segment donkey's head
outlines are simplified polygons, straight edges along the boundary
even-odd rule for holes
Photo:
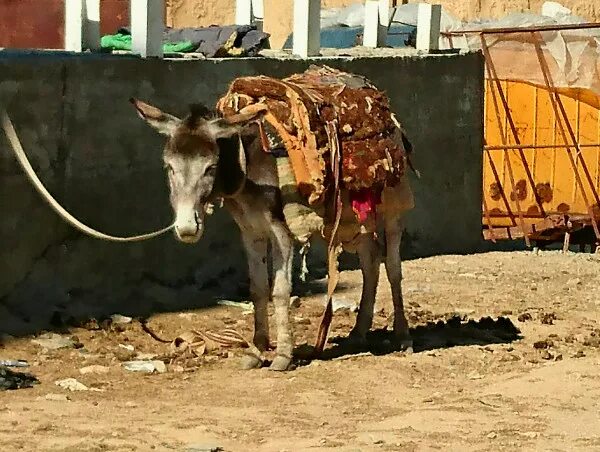
[[[178,239],[186,243],[195,243],[201,238],[204,228],[204,217],[207,204],[216,197],[232,195],[241,188],[246,175],[246,157],[240,133],[245,126],[259,117],[263,110],[259,109],[225,118],[217,118],[204,106],[193,106],[190,114],[182,120],[164,112],[157,108],[135,99],[131,99],[140,117],[160,133],[168,137],[163,153],[163,158],[168,177],[171,204],[175,214],[175,234]]]

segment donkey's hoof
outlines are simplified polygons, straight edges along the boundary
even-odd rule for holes
[[[262,366],[262,362],[257,356],[251,355],[244,355],[241,360],[240,363],[240,368],[243,370],[248,370],[260,368]]]
[[[292,359],[285,356],[277,355],[279,356],[276,356],[272,363],[269,367],[270,370],[277,371],[285,371],[290,370]]]
[[[398,337],[393,340],[393,345],[395,350],[405,352],[409,354],[413,353],[413,340],[409,337]]]

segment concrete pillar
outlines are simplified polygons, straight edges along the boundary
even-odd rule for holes
[[[163,36],[165,24],[165,9],[164,0],[130,0],[131,25],[132,43],[132,53],[138,54],[144,57],[163,57]]]
[[[100,0],[65,0],[65,13],[64,46],[65,50],[77,52],[81,52],[87,49],[92,50],[100,50]]]
[[[236,25],[251,25],[253,21],[253,9],[252,0],[236,0],[236,12],[235,21]]]
[[[303,58],[319,55],[320,51],[320,18],[321,0],[294,0],[293,52],[293,53]]]
[[[419,3],[418,8],[417,29],[416,46],[417,50],[425,51],[438,50],[439,48],[440,27],[441,17],[441,5],[437,4],[435,5],[424,3]]]
[[[391,17],[390,16],[390,10],[392,6],[392,0],[366,0],[365,5],[363,44],[364,46],[373,48],[386,46],[387,41],[387,32]]]

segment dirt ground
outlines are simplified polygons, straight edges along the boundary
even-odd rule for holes
[[[274,373],[264,369],[244,372],[237,369],[241,349],[226,349],[196,358],[182,357],[167,362],[166,373],[144,374],[126,371],[121,363],[136,353],[169,354],[171,345],[154,341],[135,321],[120,328],[72,328],[68,335],[75,335],[81,347],[49,351],[31,342],[32,338],[8,339],[0,350],[0,359],[25,359],[41,383],[32,388],[0,392],[0,449],[4,451],[207,451],[278,451],[331,450],[341,451],[504,450],[587,451],[600,449],[600,257],[588,254],[514,252],[459,256],[441,256],[404,263],[404,294],[415,342],[414,354],[388,351],[385,331],[391,311],[390,292],[383,275],[376,310],[375,327],[380,329],[371,336],[372,353],[342,354],[334,343],[329,350],[329,359],[304,363],[289,373]],[[192,328],[217,331],[229,327],[251,337],[252,316],[239,307],[219,307],[191,312],[162,314],[149,318],[148,325],[159,335],[172,338]],[[322,284],[312,284],[313,296],[306,289],[294,313],[298,342],[314,341],[323,300]],[[356,301],[360,293],[360,273],[343,272],[337,297],[342,301]],[[335,312],[333,336],[347,334],[355,318],[353,312]],[[59,387],[54,382],[71,376],[91,390],[70,392]],[[107,373],[80,374],[80,369],[92,365],[107,366]],[[118,344],[134,346],[131,356]]]

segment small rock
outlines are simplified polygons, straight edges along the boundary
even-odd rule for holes
[[[543,350],[541,353],[541,358],[545,360],[549,360],[553,359],[553,355],[546,350]]]
[[[241,309],[245,311],[253,311],[254,307],[253,303],[249,302],[236,302],[229,300],[223,299],[225,300],[221,300],[217,301],[217,305],[223,306],[232,307]]]
[[[83,375],[88,374],[105,374],[109,372],[109,367],[98,365],[92,365],[90,366],[84,367],[80,369],[79,368],[79,372]]]
[[[580,358],[585,357],[585,352],[584,354],[583,350],[578,350],[573,356],[573,358]]]
[[[558,354],[554,357],[554,361],[561,361],[563,359],[563,355],[562,354]]]
[[[533,347],[536,349],[545,349],[550,348],[553,344],[554,343],[550,340],[546,339],[547,340],[542,340],[534,342]]]
[[[121,344],[117,345],[122,349],[133,352],[134,350],[134,346],[130,344],[125,344],[127,345]]]
[[[138,353],[136,356],[136,360],[139,361],[149,361],[153,360],[156,356],[156,354],[150,353]]]
[[[524,432],[519,434],[523,436],[524,436],[531,439],[535,439],[535,438],[539,437],[539,434],[540,433],[531,431],[532,432]]]
[[[134,408],[138,407],[138,404],[134,402],[130,401],[129,401],[125,403],[125,406],[129,408]]]
[[[532,315],[529,313],[523,313],[518,316],[518,321],[520,322],[524,322],[532,320]]]
[[[114,314],[110,316],[110,318],[113,324],[128,324],[132,322],[132,318],[118,314]]]
[[[299,316],[296,316],[295,318],[294,316],[294,320],[297,325],[309,325],[311,324],[311,320],[308,318],[304,318]]]
[[[555,313],[542,313],[540,316],[540,322],[543,324],[549,325],[553,325],[555,320],[557,320]]]
[[[39,335],[38,338],[32,340],[31,342],[44,348],[50,350],[56,350],[64,348],[74,348],[76,344],[71,338],[66,337],[53,333]]]
[[[290,299],[290,307],[294,308],[298,308],[301,306],[301,302],[300,297],[296,296],[292,296]]]
[[[502,312],[501,310],[501,315],[506,316],[512,315],[513,313],[513,311],[511,310],[503,310]]]
[[[86,391],[90,389],[80,382],[73,378],[66,378],[68,379],[59,380],[54,383],[63,389],[71,391]]]
[[[186,447],[185,452],[222,452],[224,449],[221,447],[216,445],[208,444],[193,444]]]
[[[70,401],[70,398],[66,395],[64,394],[60,394],[50,393],[45,395],[43,399],[45,400],[52,401]]]
[[[174,372],[179,373],[183,373],[185,369],[184,368],[183,366],[179,365],[174,365],[169,368]]]
[[[482,379],[485,377],[482,375],[478,374],[475,372],[471,372],[471,373],[467,375],[467,378],[471,380],[477,380]]]
[[[581,279],[577,278],[572,278],[574,279],[570,279],[566,282],[569,287],[573,287],[577,286],[582,285],[582,283]]]
[[[343,298],[335,298],[332,300],[332,304],[333,312],[344,311],[348,311],[353,312],[357,310],[358,306],[353,302],[347,300]]]
[[[165,364],[161,361],[156,360],[152,361],[145,361],[137,360],[135,361],[129,361],[122,364],[125,369],[134,372],[155,373],[153,372],[161,373],[165,373],[167,369]]]
[[[486,437],[489,439],[494,439],[498,436],[497,435],[495,432],[491,432],[486,435]]]

